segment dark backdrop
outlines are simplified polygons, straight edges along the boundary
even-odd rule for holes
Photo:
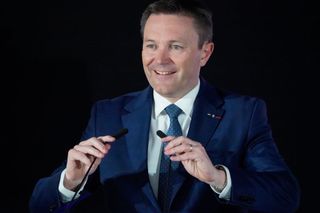
[[[5,143],[2,149],[5,181],[2,185],[10,188],[5,190],[2,208],[7,212],[27,212],[28,199],[37,180],[48,175],[65,159],[68,149],[78,142],[89,116],[90,108],[94,101],[104,98],[111,98],[130,91],[143,89],[148,84],[145,80],[140,57],[141,41],[139,30],[139,18],[148,1],[123,1],[77,0],[61,1],[9,1],[4,4],[1,23],[3,54],[1,66],[3,99],[2,105],[7,107],[3,115],[6,128],[2,138]],[[202,72],[203,76],[212,83],[222,88],[243,94],[257,96],[264,99],[267,103],[270,121],[277,144],[281,153],[301,184],[302,191],[301,212],[308,212],[305,183],[308,181],[304,173],[299,140],[297,116],[298,88],[300,84],[298,73],[302,71],[301,54],[296,54],[303,52],[302,15],[302,6],[299,1],[253,0],[245,1],[228,0],[224,1],[208,1],[208,5],[213,9],[215,50],[213,56]]]

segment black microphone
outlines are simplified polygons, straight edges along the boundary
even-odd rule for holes
[[[159,130],[157,130],[156,134],[161,138],[167,137],[167,136],[163,131]]]
[[[118,133],[112,135],[110,135],[116,139],[116,140],[120,138],[126,134],[128,133],[128,129],[126,128],[121,129]],[[108,142],[102,142],[105,144],[110,143]]]
[[[95,157],[88,169],[79,185],[77,186],[76,187],[75,193],[71,200],[72,201],[73,201],[78,193],[86,178],[87,178],[92,167],[97,158]],[[111,136],[115,138],[116,140],[120,138],[126,134],[128,133],[128,129],[126,128],[121,129],[120,131],[115,134],[111,135]],[[106,144],[110,142],[108,142],[103,142],[103,144]]]

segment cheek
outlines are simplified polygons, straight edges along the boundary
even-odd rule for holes
[[[184,64],[187,69],[191,69],[196,70],[200,69],[201,65],[201,62],[200,55],[193,55],[192,57],[185,61],[187,62]]]
[[[144,51],[142,51],[142,61],[144,66],[145,66],[151,63],[153,58],[153,55]]]

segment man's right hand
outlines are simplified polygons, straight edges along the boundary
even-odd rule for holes
[[[74,190],[80,184],[91,164],[94,160],[96,158],[94,163],[90,170],[89,175],[93,173],[97,168],[101,161],[108,152],[110,150],[111,146],[109,142],[114,142],[115,138],[109,135],[103,136],[97,138],[93,137],[87,140],[81,142],[68,151],[67,163],[65,176],[63,182],[64,187],[70,190]],[[108,142],[108,143],[104,144],[103,142]]]

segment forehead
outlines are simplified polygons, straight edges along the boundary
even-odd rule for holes
[[[152,14],[148,18],[144,28],[144,38],[150,36],[187,36],[191,37],[195,36],[198,37],[194,23],[194,22],[193,18],[186,16],[182,15],[164,14]]]

